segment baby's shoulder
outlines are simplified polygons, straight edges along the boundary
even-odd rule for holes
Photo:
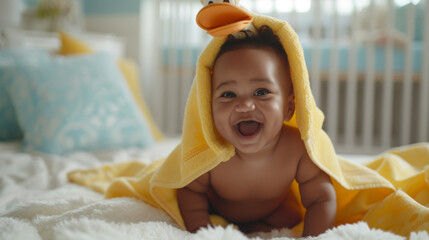
[[[283,128],[282,130],[290,133],[297,134],[300,138],[300,133],[298,128],[296,127],[285,124],[283,124]]]
[[[282,132],[282,138],[281,136],[282,145],[291,146],[293,146],[294,151],[300,152],[305,151],[305,146],[303,141],[302,140],[301,135],[298,128],[291,126],[287,125],[283,125]]]
[[[301,135],[298,128],[284,124],[282,130],[282,135],[286,140],[290,140],[295,141],[302,143]]]

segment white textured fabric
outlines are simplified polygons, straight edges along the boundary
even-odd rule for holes
[[[232,227],[203,229],[194,235],[180,229],[178,225],[164,212],[135,199],[125,198],[104,199],[102,195],[80,186],[68,183],[66,177],[66,173],[72,170],[89,168],[109,163],[140,159],[144,162],[150,162],[166,155],[177,145],[179,139],[170,139],[146,149],[133,149],[96,152],[98,153],[78,152],[63,156],[59,156],[43,154],[31,154],[19,152],[21,142],[0,143],[0,239],[78,239],[82,240],[97,239],[111,240],[122,239],[214,239],[232,239],[236,240],[259,239],[277,239],[281,240],[296,239],[288,229],[266,233],[258,233],[246,236]],[[329,231],[313,239],[404,239],[404,238],[381,230],[369,229],[366,223],[361,222],[353,225],[345,225]],[[427,232],[411,233],[410,239],[429,239]]]

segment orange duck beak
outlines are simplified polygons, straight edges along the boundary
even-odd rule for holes
[[[253,18],[251,14],[245,10],[237,6],[233,5],[229,3],[213,3],[208,5],[201,9],[197,15],[197,24],[208,33],[214,37],[226,36],[226,35],[237,32],[243,29],[252,22]]]

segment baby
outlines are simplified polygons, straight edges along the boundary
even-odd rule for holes
[[[221,48],[213,65],[212,84],[212,110],[214,123],[219,134],[235,147],[235,155],[227,161],[220,164],[210,171],[204,174],[183,188],[177,190],[177,194],[180,211],[187,229],[191,232],[196,232],[199,228],[211,225],[209,214],[216,214],[237,225],[241,231],[248,233],[284,228],[291,228],[301,221],[300,215],[287,199],[293,179],[298,182],[302,205],[306,208],[303,236],[317,235],[334,226],[336,211],[336,195],[329,176],[318,168],[309,157],[298,130],[283,123],[292,119],[295,109],[295,101],[286,52],[278,38],[268,26],[262,26],[256,34],[249,31],[242,31],[243,37],[235,38],[231,35]]]

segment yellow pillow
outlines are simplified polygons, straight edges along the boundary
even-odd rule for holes
[[[58,52],[57,53],[61,55],[81,54],[90,53],[94,52],[89,46],[78,39],[73,37],[70,35],[64,32],[59,32],[60,42],[60,48]]]
[[[159,141],[165,138],[160,131],[155,123],[149,110],[144,100],[139,79],[139,75],[138,68],[134,61],[125,59],[119,59],[118,64],[120,69],[124,75],[130,89],[136,101],[140,108],[150,127],[153,135],[155,139]]]
[[[119,59],[118,64],[119,67],[122,72],[133,95],[135,100],[140,108],[144,117],[145,117],[151,129],[151,131],[155,139],[159,141],[163,139],[164,137],[160,131],[155,123],[149,110],[144,100],[143,94],[141,92],[138,69],[135,63],[131,60],[123,59]],[[78,39],[64,32],[59,31],[60,43],[60,48],[57,54],[64,55],[81,54],[90,53],[94,52],[92,48]]]

